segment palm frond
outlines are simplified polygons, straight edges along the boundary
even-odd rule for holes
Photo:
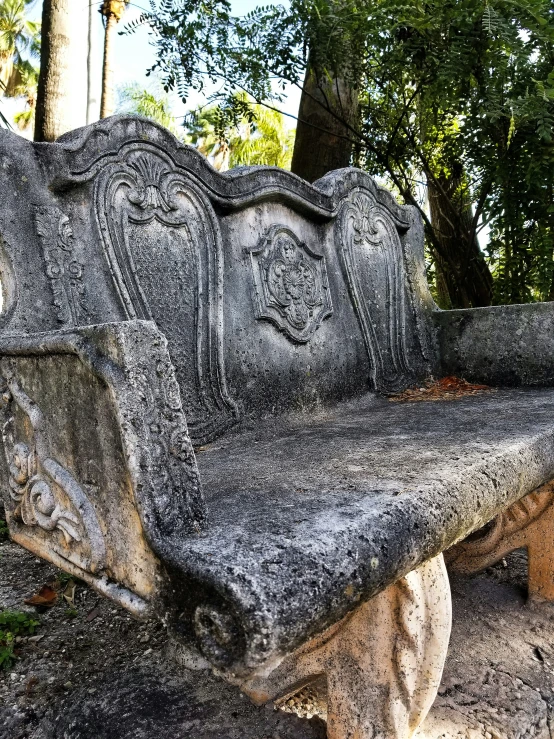
[[[8,120],[4,115],[0,107],[0,124],[1,126],[10,130],[13,130],[12,126]],[[0,89],[3,93],[5,89],[5,86],[0,79]]]

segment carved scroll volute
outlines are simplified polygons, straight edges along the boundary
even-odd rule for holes
[[[196,445],[213,438],[235,421],[236,410],[226,391],[222,352],[222,268],[221,241],[217,221],[210,203],[196,186],[180,172],[166,155],[152,147],[135,145],[127,149],[120,162],[107,165],[98,177],[95,192],[95,207],[107,258],[126,317],[153,320],[168,339],[169,350],[176,372],[191,437]]]
[[[475,573],[495,564],[514,550],[527,547],[528,555],[528,595],[531,600],[554,602],[554,481],[551,480],[514,503],[494,519],[485,527],[449,549],[444,556],[451,570],[467,574]]]
[[[46,421],[39,407],[24,391],[13,377],[0,378],[3,390],[0,400],[0,411],[2,415],[2,438],[9,476],[8,511],[12,520],[24,529],[36,528],[47,537],[48,547],[64,559],[86,571],[97,574],[105,568],[106,552],[104,538],[94,509],[85,491],[68,469],[59,463],[51,453],[46,432]],[[21,414],[24,420],[20,425],[16,422],[16,414]],[[26,430],[22,437],[20,427]]]
[[[371,364],[373,385],[376,390],[387,393],[396,392],[415,382],[406,346],[407,316],[411,309],[402,244],[395,223],[382,205],[367,191],[359,189],[352,193],[339,212],[337,227],[337,244],[351,297],[358,317]]]

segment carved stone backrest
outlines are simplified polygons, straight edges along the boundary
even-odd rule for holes
[[[132,144],[121,149],[119,161],[107,164],[96,177],[94,189],[94,206],[105,255],[126,318],[153,320],[167,338],[192,436],[199,440],[212,438],[229,425],[234,408],[226,392],[221,353],[222,306],[222,248],[219,227],[211,203],[198,187],[175,168],[172,160],[156,147]]]
[[[365,173],[352,169],[332,173],[313,186],[274,168],[243,168],[220,176],[196,151],[179,143],[167,131],[144,119],[116,117],[64,136],[54,145],[35,145],[6,132],[0,136],[0,186],[7,197],[0,213],[0,258],[5,299],[0,329],[5,333],[24,333],[138,318],[153,320],[167,339],[193,441],[198,445],[219,435],[238,418],[318,407],[371,390],[394,392],[421,380],[436,369],[436,353],[429,315],[434,306],[425,283],[421,222],[412,208],[400,206]]]
[[[417,339],[413,322],[414,313],[412,291],[408,289],[408,273],[398,227],[387,211],[366,188],[355,188],[341,206],[338,217],[338,232],[337,247],[352,301],[357,313],[370,361],[370,370],[374,388],[384,392],[395,392],[403,389],[420,375],[421,370],[418,366]]]

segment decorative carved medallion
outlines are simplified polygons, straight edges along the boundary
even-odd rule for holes
[[[73,257],[74,236],[69,219],[63,212],[56,207],[39,206],[35,208],[35,217],[38,235],[41,243],[46,266],[46,273],[49,279],[53,293],[58,319],[65,326],[74,326],[83,325],[88,322],[88,316],[85,304],[85,286],[83,282],[83,265]]]
[[[199,445],[212,439],[235,421],[237,410],[227,394],[223,364],[221,288],[222,278],[221,241],[217,220],[210,202],[185,174],[178,169],[166,153],[146,144],[131,144],[124,150],[119,161],[107,164],[97,178],[95,190],[95,208],[107,258],[126,317],[153,320],[167,338],[169,350],[175,369],[192,442]]]
[[[314,252],[304,243],[299,241],[293,232],[287,227],[277,225],[270,228],[262,238],[257,246],[249,250],[251,254],[255,288],[254,299],[257,318],[271,321],[292,340],[302,344],[308,342],[324,319],[332,314],[332,304],[327,279],[324,256]]]
[[[37,527],[51,535],[49,544],[55,552],[83,569],[96,573],[105,567],[105,542],[95,512],[83,489],[67,469],[50,456],[45,428],[45,419],[39,407],[30,399],[13,378],[0,379],[4,388],[1,404],[4,417],[3,432],[3,441],[9,472],[9,493],[12,505],[11,515],[15,521],[28,527]],[[32,430],[31,437],[23,441],[15,441],[16,429],[14,406],[25,415],[24,426]]]
[[[407,319],[410,306],[403,249],[395,223],[384,207],[367,190],[357,189],[346,201],[340,211],[337,224],[338,248],[353,304],[357,313],[372,367],[372,377],[375,390],[387,393],[397,392],[411,384],[415,379],[410,365],[406,344]]]

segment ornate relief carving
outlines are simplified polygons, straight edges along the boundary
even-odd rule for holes
[[[287,227],[277,225],[270,228],[264,235],[257,246],[249,250],[251,254],[255,288],[254,299],[257,318],[271,321],[292,340],[301,343],[308,342],[323,320],[333,314],[324,257],[314,252],[304,243],[299,241],[293,232]]]
[[[516,549],[524,547],[528,548],[528,588],[530,597],[539,600],[554,600],[554,480],[542,486],[513,504],[493,520],[490,524],[451,548],[445,554],[445,558],[451,570],[467,574],[475,573],[495,564],[508,554]]]
[[[435,698],[439,686],[447,650],[451,625],[451,607],[449,583],[443,559],[441,555],[416,569],[355,610],[341,621],[287,657],[270,673],[255,675],[240,686],[258,704],[277,699],[285,699],[325,675],[327,682],[327,735],[329,739],[373,739],[378,736],[393,739],[407,739],[421,725]]]
[[[43,530],[52,531],[57,528],[61,531],[68,545],[73,541],[81,542],[81,535],[79,531],[79,519],[70,511],[64,508],[61,503],[57,500],[50,484],[37,473],[37,464],[35,456],[25,443],[16,443],[13,448],[10,469],[10,493],[12,500],[17,504],[13,514],[15,518],[19,518],[28,526],[40,526]]]
[[[131,190],[128,194],[128,200],[143,210],[154,210],[159,209],[166,213],[176,210],[178,206],[167,202],[167,194],[160,189],[163,181],[164,175],[168,173],[167,167],[163,161],[139,154],[129,161],[130,166],[136,171],[138,176],[136,185],[136,189]]]
[[[406,346],[407,311],[411,310],[407,293],[407,277],[402,246],[395,223],[386,210],[369,191],[358,188],[346,201],[339,212],[337,228],[338,248],[352,300],[359,320],[372,367],[374,389],[387,393],[397,392],[414,382],[414,378]]]
[[[46,272],[52,288],[58,319],[65,326],[74,326],[86,324],[88,317],[85,301],[85,286],[83,282],[83,265],[73,257],[74,236],[68,217],[56,207],[48,207],[40,206],[35,209],[36,225],[46,264]]]
[[[156,522],[160,530],[166,535],[172,534],[182,526],[183,518],[190,522],[192,530],[199,532],[206,519],[206,515],[199,484],[195,457],[182,408],[179,390],[175,377],[174,369],[167,358],[158,359],[156,366],[156,381],[152,382],[140,364],[129,371],[129,380],[134,392],[147,401],[144,406],[146,410],[143,419],[148,432],[147,450],[149,457],[148,465],[150,474],[155,478],[156,489],[166,491],[173,490],[185,497],[182,509],[174,496],[170,501],[162,495],[157,496]]]
[[[80,567],[95,574],[105,566],[105,544],[95,512],[84,491],[69,471],[50,456],[45,431],[45,419],[39,407],[30,399],[13,378],[1,379],[4,390],[2,395],[1,406],[4,418],[3,429],[3,441],[9,472],[9,493],[12,505],[11,515],[15,521],[30,527],[37,527],[53,535],[50,544],[56,553]],[[32,430],[31,438],[21,441],[15,441],[16,425],[14,414],[14,404],[26,418],[25,425]],[[83,550],[88,550],[88,556],[83,554]],[[82,545],[76,552],[76,544]]]
[[[236,409],[227,393],[223,368],[221,286],[222,280],[221,241],[217,222],[211,204],[198,188],[178,170],[167,155],[151,146],[133,144],[124,151],[119,162],[107,164],[98,176],[95,189],[95,208],[103,239],[105,252],[126,317],[153,320],[168,339],[169,350],[175,369],[191,436],[195,444],[203,443],[215,437],[236,420]]]

